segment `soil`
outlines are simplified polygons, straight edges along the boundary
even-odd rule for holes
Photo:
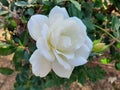
[[[93,83],[89,81],[83,86],[82,85],[77,83],[78,82],[74,82],[70,87],[70,90],[120,90],[120,71],[115,70],[114,66],[114,62],[111,63],[106,65],[102,65],[100,62],[99,63],[97,59],[96,62],[93,62],[100,65],[107,73],[105,76],[105,78],[96,82],[97,83]],[[14,84],[16,75],[15,71],[12,75],[7,75],[7,76],[0,74],[0,90],[14,90]],[[11,64],[12,56],[13,55],[8,55],[10,56],[0,56],[0,67],[8,67],[14,69],[14,67],[12,63]],[[2,37],[2,33],[4,33],[3,30],[0,30],[0,40],[4,41],[3,40],[5,39]],[[46,90],[64,90],[63,87],[61,88],[52,88]]]

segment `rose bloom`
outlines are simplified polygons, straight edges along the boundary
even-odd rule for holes
[[[30,62],[32,65],[32,72],[37,76],[44,77],[52,70],[60,77],[65,78],[69,78],[73,70],[76,66],[79,66],[84,64],[87,63],[87,59],[91,51],[92,47],[92,42],[87,35],[86,28],[86,27],[80,19],[76,17],[69,17],[69,16],[65,8],[62,8],[58,6],[55,6],[50,12],[48,17],[44,15],[39,14],[35,15],[32,16],[28,22],[28,29],[31,36],[36,42],[37,49],[34,51],[30,58]]]

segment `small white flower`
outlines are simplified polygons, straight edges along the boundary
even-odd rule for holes
[[[37,15],[33,15],[28,22],[28,29],[31,36],[36,42],[37,50],[35,50],[30,59],[30,63],[32,64],[32,69],[33,73],[37,76],[44,77],[51,71],[51,68],[59,77],[68,78],[69,78],[74,68],[74,67],[82,65],[86,63],[87,63],[87,59],[89,55],[92,48],[92,42],[87,35],[86,31],[86,27],[82,22],[81,20],[76,17],[69,17],[69,16],[65,8],[61,8],[57,6],[55,6],[50,12],[49,16],[47,17],[44,15],[39,14]]]

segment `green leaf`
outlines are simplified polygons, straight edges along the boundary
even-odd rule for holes
[[[8,13],[8,11],[0,11],[0,15],[4,15]]]
[[[25,31],[24,30],[21,34],[21,36],[19,38],[22,44],[25,46],[28,44],[29,38],[29,33]]]
[[[18,47],[16,51],[15,52],[13,59],[13,64],[14,62],[15,68],[16,70],[20,70],[22,67],[22,60],[24,57],[24,49]]]
[[[107,58],[103,58],[99,61],[103,64],[107,64],[110,63],[111,60]]]
[[[98,7],[98,8],[102,7],[102,0],[93,0],[94,4],[94,7]]]
[[[21,20],[23,24],[26,24],[27,22],[27,20],[25,16],[22,16]]]
[[[114,35],[118,38],[120,38],[120,31],[119,30],[120,26],[120,22],[118,17],[114,15],[112,19],[112,28],[115,30]]]
[[[115,65],[116,69],[119,70],[120,70],[120,62],[116,62]]]
[[[14,89],[16,90],[26,90],[26,87],[24,86],[19,86]]]
[[[24,55],[24,57],[27,62],[29,62],[30,55],[27,50],[26,52],[25,50]]]
[[[56,0],[57,3],[60,3],[63,2],[68,0]]]
[[[20,73],[18,73],[16,77],[17,84],[18,83],[25,83],[23,84],[27,83],[28,77],[28,73],[24,72]]]
[[[0,0],[0,4],[1,2],[4,6],[8,6],[9,4],[7,0]]]
[[[71,3],[69,3],[68,6],[68,10],[69,14],[71,17],[76,16],[79,18],[82,18],[83,14],[83,13],[76,8],[75,5],[74,5]]]
[[[85,76],[86,73],[85,72],[81,70],[79,73],[78,80],[79,83],[84,84],[86,81],[86,74]]]
[[[34,14],[34,9],[30,8],[28,10],[27,8],[26,14],[30,15],[30,16]]]
[[[53,2],[48,1],[44,1],[43,4],[47,6],[54,6]]]
[[[13,73],[13,70],[9,68],[0,68],[0,73],[4,74],[5,75],[9,75]]]
[[[55,83],[54,80],[48,80],[45,84],[46,88],[54,86]]]
[[[116,47],[120,49],[120,43],[117,43]]]
[[[17,49],[9,44],[5,44],[7,43],[0,42],[0,55],[4,55],[2,56],[6,55],[5,56],[13,53],[13,52]]]
[[[106,16],[101,13],[96,12],[98,13],[94,16],[96,16],[97,20],[102,21],[103,21],[107,20]]]
[[[94,30],[95,29],[94,25],[90,19],[87,18],[83,20],[84,24],[87,26],[88,30]]]
[[[31,87],[30,85],[30,90],[42,90],[40,86],[39,85],[35,85],[35,87],[33,84]]]
[[[15,20],[11,20],[10,23],[11,23],[11,27],[16,28],[17,24]]]
[[[78,10],[81,11],[81,6],[78,2],[74,0],[70,0],[71,4],[72,2]]]
[[[15,5],[17,6],[24,7],[28,5],[28,3],[24,1],[19,1],[15,2]]]

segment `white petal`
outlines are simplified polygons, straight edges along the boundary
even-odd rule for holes
[[[61,46],[64,48],[68,48],[72,45],[71,40],[71,38],[66,36],[61,36],[59,42],[60,44],[61,42]]]
[[[69,60],[69,63],[73,66],[78,66],[83,65],[88,62],[87,61],[87,60],[80,56],[78,57],[77,57],[73,60]]]
[[[77,66],[82,65],[86,63],[87,63],[87,58],[88,58],[92,48],[92,42],[89,38],[87,35],[84,45],[82,45],[75,53],[75,57],[77,58],[69,60],[69,63],[74,66]]]
[[[77,57],[80,56],[84,58],[85,59],[87,59],[89,55],[91,50],[88,46],[89,45],[82,45],[75,53],[75,54]]]
[[[87,63],[87,59],[89,55],[91,50],[87,45],[84,45],[80,47],[75,53],[75,58],[70,60],[69,61],[70,64],[74,66],[77,66],[82,65],[86,63]]]
[[[70,70],[71,68],[71,67],[67,61],[66,58],[61,55],[55,51],[54,52],[54,53],[58,62],[66,69]]]
[[[48,18],[46,16],[42,15],[35,15],[31,16],[31,17],[29,21],[28,22],[28,26],[27,24],[29,32],[31,36],[34,40],[37,40],[40,36],[41,38],[41,33],[42,27],[44,24],[48,24]]]
[[[86,31],[86,27],[84,23],[83,24],[82,20],[76,17],[72,17],[76,22],[79,26],[80,29],[81,27],[81,30]]]
[[[68,18],[69,16],[65,8],[62,8],[58,6],[56,6],[50,11],[49,18],[51,23],[55,23],[56,19],[58,19],[62,17],[64,18]]]
[[[93,44],[89,37],[87,35],[85,43],[89,48],[91,50],[93,46]]]
[[[43,55],[47,60],[52,61],[53,61],[55,57],[54,57],[52,52],[48,45],[48,42],[47,44],[43,38],[39,38],[36,43],[36,45],[38,49]]]
[[[69,60],[69,59],[73,59],[75,57],[74,52],[68,52],[70,53],[63,52],[56,50],[57,53],[61,55],[62,55]]]
[[[88,36],[87,37],[87,38],[84,45],[81,46],[75,53],[75,57],[76,57],[74,62],[74,60],[72,61],[71,59],[70,63],[75,64],[73,65],[77,66],[87,63],[87,58],[88,58],[90,53],[92,49],[92,41],[90,40]],[[75,61],[76,63],[77,64],[74,63]]]
[[[69,40],[70,42],[69,49],[64,47],[63,48],[63,43],[60,41],[58,41],[57,46],[58,51],[59,50],[66,51],[70,52],[68,51],[74,51],[82,46],[85,42],[87,34],[85,25],[83,24],[81,20],[75,17],[71,17],[73,18],[70,18],[64,21],[62,25],[61,26],[63,27],[59,27],[56,31],[56,36],[54,36],[54,38],[67,37],[71,40]],[[52,39],[54,40],[53,37]]]
[[[52,68],[55,73],[60,77],[65,78],[69,78],[70,77],[72,72],[74,68],[73,66],[70,70],[69,68],[69,70],[64,68],[63,66],[56,61],[57,62],[53,62],[52,64]]]
[[[31,57],[30,58],[30,62],[32,65],[32,71],[36,76],[45,77],[51,70],[51,63],[46,60],[47,59],[43,57],[45,56],[42,56],[38,50],[35,50]]]

